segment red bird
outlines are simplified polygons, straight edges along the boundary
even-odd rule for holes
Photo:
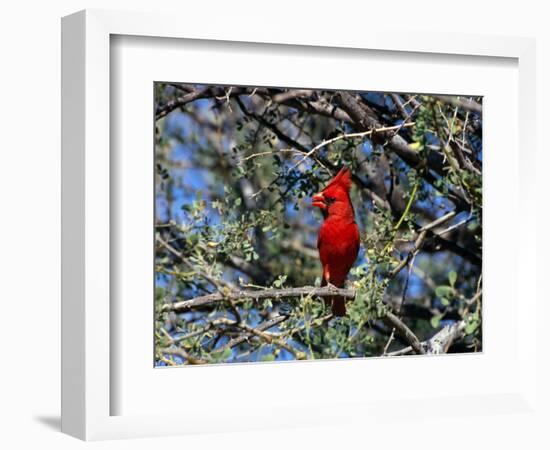
[[[324,221],[320,229],[317,244],[323,269],[322,286],[328,285],[340,288],[344,287],[346,278],[357,257],[360,244],[359,230],[354,218],[354,211],[349,194],[352,183],[350,170],[345,168],[340,170],[323,191],[312,197],[312,205],[320,208],[324,217]],[[346,312],[345,299],[341,297],[326,298],[326,303],[331,305],[333,315],[338,316],[344,316]]]

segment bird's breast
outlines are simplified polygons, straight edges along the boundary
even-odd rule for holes
[[[347,263],[350,259],[352,264],[356,259],[359,247],[359,233],[357,225],[353,222],[330,221],[326,220],[323,224],[320,230],[318,244],[321,260],[324,264],[344,259]]]

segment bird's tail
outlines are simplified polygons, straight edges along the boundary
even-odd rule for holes
[[[332,313],[335,316],[340,317],[345,316],[346,312],[346,307],[345,298],[338,296],[331,297],[325,297],[325,304],[331,307]],[[327,284],[325,278],[324,280],[324,276],[321,283],[321,286],[325,286]],[[342,285],[337,287],[343,287]]]
[[[333,297],[329,297],[328,299],[330,302],[333,315],[339,317],[345,316],[346,312],[345,298],[339,296],[335,296]]]

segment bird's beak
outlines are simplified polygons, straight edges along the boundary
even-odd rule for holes
[[[326,209],[326,205],[325,200],[323,194],[319,193],[320,194],[315,194],[312,198],[312,206],[314,206],[319,208],[322,210]]]

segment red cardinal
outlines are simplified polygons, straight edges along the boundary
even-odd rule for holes
[[[323,269],[322,286],[331,285],[340,288],[344,286],[347,275],[357,257],[360,244],[359,230],[354,218],[354,210],[349,195],[352,182],[350,170],[344,167],[338,173],[322,192],[312,197],[312,205],[320,208],[324,217],[324,221],[320,229],[317,245]],[[346,312],[345,299],[341,297],[333,297],[326,300],[327,304],[331,304],[333,315],[338,316],[344,316]]]

